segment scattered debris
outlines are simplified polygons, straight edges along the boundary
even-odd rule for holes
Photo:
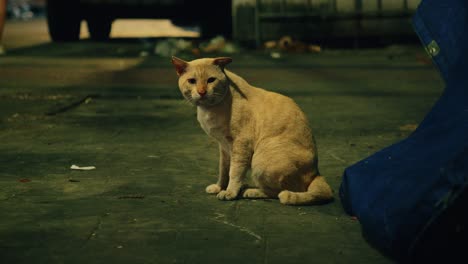
[[[417,124],[407,124],[399,127],[400,131],[412,132],[416,130],[418,126]]]
[[[164,57],[169,57],[177,54],[184,51],[190,51],[194,48],[192,42],[182,39],[175,39],[171,38],[166,40],[159,41],[156,45],[154,50],[154,54]]]
[[[231,42],[227,42],[224,47],[225,48],[220,51],[224,53],[231,54],[238,53],[239,51],[238,47],[232,43]]]
[[[119,245],[115,248],[122,249],[124,247],[121,245]]]
[[[200,44],[200,48],[203,52],[212,53],[210,52],[222,51],[224,48],[226,44],[226,42],[225,38],[221,36],[217,36],[209,41],[208,43],[204,43]]]
[[[173,42],[171,42],[168,40],[166,41],[161,41],[157,43],[154,50],[154,54],[161,55],[159,56],[165,57],[169,57],[174,55],[178,52],[177,51],[172,45]]]
[[[271,40],[264,42],[264,49],[279,52],[290,52],[303,53],[308,52],[315,53],[319,53],[322,51],[321,46],[314,44],[307,44],[299,40],[295,40],[290,36],[287,35],[282,37],[277,41]],[[272,58],[278,58],[277,55],[273,55],[273,52],[270,54]]]
[[[25,114],[16,113],[6,119],[8,122],[12,122],[19,121],[19,122],[26,121],[32,121],[43,120],[47,119],[47,117],[43,115]]]
[[[54,115],[65,112],[72,109],[77,107],[81,105],[82,104],[88,104],[93,98],[97,98],[100,96],[98,95],[86,95],[80,99],[73,102],[65,106],[63,106],[57,109],[51,110],[45,114],[49,116]]]
[[[33,3],[30,3],[35,1],[8,1],[10,2],[7,10],[9,15],[11,15],[12,18],[16,19],[29,20],[36,16],[34,15],[36,14],[33,13],[38,11],[33,9],[38,7]]]
[[[281,57],[281,53],[277,52],[273,52],[269,55],[274,59],[280,59]]]
[[[154,54],[164,57],[168,57],[176,55],[184,52],[189,53],[197,57],[201,56],[201,53],[215,53],[213,52],[231,54],[239,52],[239,48],[233,43],[228,41],[222,36],[216,36],[208,41],[196,45],[193,41],[189,41],[184,39],[177,39],[171,38],[166,40],[162,40],[157,43],[154,49]],[[142,56],[141,52],[139,56]]]
[[[277,46],[277,42],[272,40],[270,41],[268,41],[264,43],[264,48],[267,49],[275,49]]]
[[[207,53],[211,53],[215,52],[222,53],[233,54],[239,52],[239,51],[238,47],[231,42],[229,42],[222,36],[217,36],[206,42],[204,42],[199,45],[199,49],[203,52]]]
[[[43,95],[36,95],[29,93],[15,93],[17,94],[5,95],[1,95],[0,98],[5,99],[26,100],[30,101],[37,100],[60,100],[73,98],[73,95],[63,94]]]
[[[94,166],[82,166],[72,165],[70,168],[70,169],[75,170],[83,170],[87,171],[88,170],[93,170],[97,168]]]
[[[351,220],[356,221],[360,220],[355,216],[351,216],[351,218],[350,216]]]
[[[145,197],[145,195],[137,194],[132,194],[128,195],[123,195],[118,197],[118,199],[144,199]]]
[[[280,38],[277,45],[279,49],[284,50],[288,50],[292,48],[294,46],[292,37],[290,36],[284,36]]]
[[[322,50],[320,46],[318,45],[310,45],[309,44],[308,49],[311,52],[320,53]]]
[[[22,179],[21,179],[18,181],[24,183],[31,182],[31,180],[26,178]]]
[[[7,121],[10,122],[14,121],[20,117],[20,114],[18,113],[14,113],[12,116],[7,118]]]

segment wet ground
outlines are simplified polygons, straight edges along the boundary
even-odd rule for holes
[[[217,145],[203,133],[195,118],[195,109],[183,101],[176,86],[176,76],[168,58],[153,55],[152,50],[158,38],[115,39],[108,43],[96,43],[86,40],[79,43],[53,44],[49,42],[43,19],[26,22],[8,22],[4,39],[8,54],[0,58],[0,263],[340,263],[392,263],[389,259],[371,247],[362,237],[359,222],[344,213],[337,194],[344,168],[390,144],[401,140],[412,131],[441,93],[444,84],[420,47],[395,47],[377,50],[327,50],[318,54],[283,54],[279,60],[262,51],[244,51],[231,55],[235,59],[230,69],[244,77],[252,84],[282,93],[295,99],[310,119],[319,147],[320,169],[335,190],[336,198],[331,204],[319,206],[284,207],[276,200],[222,202],[204,192],[205,186],[215,181],[217,170]],[[96,166],[95,170],[81,171],[69,169],[72,164],[80,166]],[[147,51],[149,56],[141,56],[143,51]]]

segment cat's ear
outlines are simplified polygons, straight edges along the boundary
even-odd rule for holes
[[[174,56],[172,56],[172,64],[174,65],[178,76],[181,76],[184,72],[185,74],[186,69],[188,65],[188,62],[185,61]]]
[[[217,57],[219,58],[215,58],[213,62],[216,65],[221,66],[219,67],[223,68],[227,65],[232,62],[232,58],[228,57]]]

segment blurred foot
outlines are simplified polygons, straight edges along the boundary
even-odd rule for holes
[[[3,46],[1,44],[0,47],[0,56],[3,55],[5,55],[6,52]]]

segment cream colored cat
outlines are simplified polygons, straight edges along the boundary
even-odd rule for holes
[[[282,95],[251,86],[244,79],[224,68],[233,60],[227,57],[198,59],[189,62],[173,57],[172,62],[179,77],[179,87],[183,95],[188,101],[197,106],[197,119],[205,132],[218,141],[220,157],[219,166],[219,180],[206,188],[206,193],[215,194],[221,200],[232,200],[241,196],[245,198],[279,198],[281,203],[291,205],[321,203],[333,199],[332,190],[318,171],[318,160],[316,146],[306,117],[292,99]],[[257,188],[245,188],[245,175],[249,168]]]

